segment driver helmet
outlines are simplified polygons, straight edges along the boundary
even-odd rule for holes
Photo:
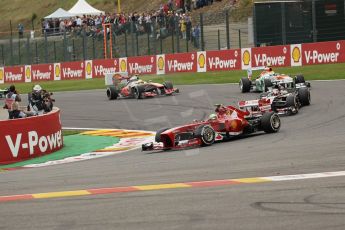
[[[217,119],[217,115],[215,114],[210,114],[209,116],[209,120],[216,120]]]

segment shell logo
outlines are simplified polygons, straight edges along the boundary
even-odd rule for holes
[[[205,55],[202,53],[199,55],[198,62],[200,68],[204,68],[205,66]]]
[[[60,76],[60,69],[59,65],[56,65],[55,68],[55,75],[58,79]]]
[[[164,70],[164,65],[165,65],[163,57],[159,57],[158,60],[158,64],[157,62],[158,68],[160,71]]]
[[[2,69],[0,69],[0,80],[1,82],[4,78],[4,70]]]
[[[121,60],[120,67],[121,72],[126,72],[127,68],[127,65],[125,60]]]
[[[244,64],[245,65],[249,65],[250,63],[250,58],[251,60],[250,54],[248,50],[245,50],[243,54],[243,56],[242,60]]]
[[[92,69],[91,64],[92,63],[88,62],[87,61],[86,70],[87,75],[91,75]]]
[[[292,58],[295,63],[298,63],[299,62],[301,57],[301,53],[299,47],[294,47],[293,50],[292,54]]]
[[[25,71],[25,76],[27,80],[28,78],[28,81],[31,77],[31,71],[29,67],[27,67]]]

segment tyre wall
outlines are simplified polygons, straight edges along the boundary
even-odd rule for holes
[[[63,141],[60,117],[60,110],[54,107],[54,110],[47,114],[22,119],[6,120],[0,120],[0,165],[8,164],[23,161],[32,158],[53,153],[63,147]]]

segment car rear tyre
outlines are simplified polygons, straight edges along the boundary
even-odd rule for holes
[[[200,125],[196,130],[194,134],[194,136],[200,138],[202,142],[202,146],[208,146],[213,144],[215,140],[215,132],[213,128],[211,126],[207,125]]]
[[[304,106],[310,105],[311,98],[310,96],[310,92],[308,88],[302,88],[298,89],[298,95],[300,103]]]
[[[251,82],[247,77],[243,77],[243,79],[242,77],[239,83],[239,86],[242,93],[245,93],[250,91],[251,87]]]
[[[266,114],[265,112],[261,118],[261,128],[264,132],[269,133],[274,133],[279,131],[281,124],[280,118],[279,118],[278,114],[277,114],[273,112],[267,112]]]
[[[110,101],[111,100],[117,99],[118,95],[118,93],[117,93],[115,88],[113,87],[108,87],[106,91],[107,97]]]

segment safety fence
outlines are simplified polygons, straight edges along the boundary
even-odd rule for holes
[[[120,25],[111,24],[111,30],[104,33],[104,27],[90,29],[89,27],[82,28],[78,27],[68,30],[60,31],[58,27],[48,31],[44,30],[26,31],[19,35],[16,33],[0,34],[0,65],[5,66],[40,64],[56,62],[80,61],[105,58],[105,46],[107,50],[112,49],[113,57],[124,57],[188,52],[195,51],[236,48],[247,47],[251,45],[248,41],[248,27],[247,18],[238,18],[234,16],[242,14],[236,9],[231,8],[225,10],[209,13],[192,14],[185,16],[181,13],[174,15],[170,15],[158,20],[153,21],[148,24],[138,25],[137,23],[129,21],[124,24]]]
[[[274,46],[270,47],[262,47],[209,51],[202,51],[174,54],[163,54],[143,56],[106,59],[101,59],[81,61],[31,65],[26,65],[7,67],[0,67],[0,84],[23,82],[82,79],[100,78],[107,74],[111,74],[117,72],[126,72],[130,74],[164,74],[184,72],[201,72],[229,70],[244,70],[252,67],[271,66],[277,67],[300,66],[318,64],[341,63],[345,62],[345,40],[337,41]]]

